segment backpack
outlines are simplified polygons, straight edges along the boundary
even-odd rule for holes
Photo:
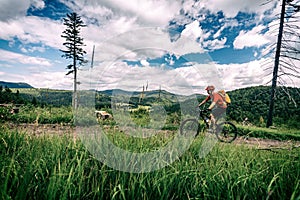
[[[231,102],[231,100],[229,96],[225,91],[226,90],[222,90],[218,91],[218,93],[222,98],[224,101],[225,102],[227,103],[225,104],[230,104]]]

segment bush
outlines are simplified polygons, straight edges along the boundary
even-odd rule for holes
[[[11,119],[11,115],[13,114],[10,113],[11,109],[12,108],[6,107],[0,107],[0,122],[2,122],[7,121]]]

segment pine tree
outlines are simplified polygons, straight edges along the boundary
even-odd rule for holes
[[[85,53],[87,52],[83,50],[84,42],[83,44],[83,39],[80,35],[81,28],[86,26],[79,15],[76,13],[71,13],[66,15],[68,16],[62,20],[64,20],[64,23],[63,23],[66,27],[61,36],[62,37],[67,41],[62,44],[66,47],[66,50],[59,50],[65,53],[61,56],[66,58],[67,59],[71,59],[72,63],[67,66],[68,71],[66,75],[73,74],[74,74],[74,91],[73,98],[72,102],[73,108],[77,109],[77,103],[78,99],[77,94],[77,73],[79,66],[80,66],[87,62],[84,57]]]

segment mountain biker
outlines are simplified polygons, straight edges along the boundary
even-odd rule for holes
[[[204,104],[210,100],[211,100],[211,104],[207,109],[212,111],[210,115],[212,124],[215,124],[216,120],[217,119],[221,117],[226,111],[227,105],[226,103],[221,96],[221,95],[216,92],[214,92],[215,88],[213,85],[209,85],[211,86],[207,86],[205,90],[207,91],[208,95],[198,106],[199,107]]]

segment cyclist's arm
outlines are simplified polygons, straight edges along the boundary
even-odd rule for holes
[[[210,98],[210,96],[208,96],[197,106],[199,107],[207,102]]]
[[[216,104],[216,102],[212,102],[210,106],[208,108],[209,110],[213,110],[212,109]]]

